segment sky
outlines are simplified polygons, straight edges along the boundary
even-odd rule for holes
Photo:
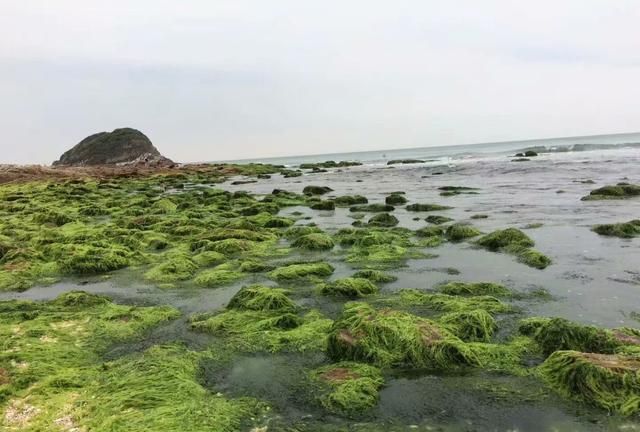
[[[176,161],[187,162],[418,147],[640,131],[640,2],[633,0],[444,1],[222,0],[109,0],[0,0],[0,163],[49,163],[89,134],[130,126],[145,132],[161,152]]]

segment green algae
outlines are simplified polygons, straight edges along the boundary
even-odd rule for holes
[[[258,285],[253,285],[244,287],[236,293],[228,303],[227,308],[232,309],[262,311],[287,311],[292,312],[297,310],[297,306],[288,296],[289,291],[282,289]]]
[[[481,234],[481,232],[473,226],[468,224],[456,223],[448,227],[445,232],[445,236],[451,241],[461,241],[465,240],[469,238],[475,237]]]
[[[436,225],[440,225],[449,222],[453,221],[453,219],[451,218],[439,215],[430,215],[425,218],[426,223],[427,222]]]
[[[492,315],[483,309],[469,310],[471,311],[457,312],[446,314],[439,318],[438,322],[442,323],[447,329],[464,341],[471,342],[479,341],[480,342],[488,342],[491,338],[497,328],[496,322]]]
[[[321,229],[315,226],[309,226],[298,225],[288,228],[284,233],[284,237],[290,240],[294,240],[302,236],[309,234],[318,233],[322,233]]]
[[[407,199],[404,195],[400,194],[391,194],[385,198],[385,204],[391,205],[393,206],[406,204],[408,200]]]
[[[423,227],[415,231],[415,235],[418,237],[428,238],[431,237],[440,237],[444,236],[444,230],[441,228],[437,226],[426,226],[428,227]]]
[[[591,191],[588,195],[581,198],[582,201],[597,200],[626,199],[640,196],[640,185],[636,185],[622,182],[615,185],[608,185]]]
[[[640,219],[636,219],[625,223],[605,224],[597,225],[593,227],[593,231],[600,235],[607,236],[611,236],[623,238],[631,238],[635,237],[640,236]]]
[[[425,258],[427,255],[404,247],[392,244],[374,244],[374,245],[363,247],[353,247],[346,258],[346,262],[363,266],[394,267],[402,264],[405,260],[413,258]]]
[[[611,354],[622,344],[611,331],[591,326],[580,325],[562,318],[530,318],[522,321],[520,325],[519,330],[522,334],[530,336],[538,343],[543,353],[548,356],[556,351],[565,350],[583,351],[592,353]]]
[[[321,285],[318,291],[323,295],[342,296],[352,298],[364,297],[378,292],[378,287],[373,282],[368,279],[355,277],[348,277],[329,282]]]
[[[335,245],[332,238],[330,236],[323,233],[309,233],[311,234],[302,235],[298,237],[292,242],[292,246],[298,248],[310,250],[328,250],[332,249]]]
[[[145,278],[150,281],[160,283],[169,283],[191,279],[196,273],[198,266],[191,258],[186,255],[176,255],[156,265],[147,271],[144,275]]]
[[[540,373],[549,386],[565,397],[572,398],[603,409],[625,415],[631,415],[640,411],[640,381],[638,372],[640,371],[640,357],[634,356],[612,355],[580,352],[568,350],[553,352],[540,368]]]
[[[487,295],[466,297],[461,296],[436,293],[430,293],[415,289],[403,289],[395,296],[385,299],[384,302],[388,304],[404,306],[423,306],[434,311],[443,312],[466,312],[478,309],[484,310],[492,314],[509,313],[514,312],[514,308],[510,305],[501,301],[497,297]]]
[[[310,208],[314,210],[319,210],[328,211],[335,210],[336,206],[334,201],[318,201],[318,202],[311,203]]]
[[[453,208],[449,206],[444,206],[436,204],[424,203],[416,203],[405,206],[407,207],[404,208],[408,211],[424,212],[437,211],[448,210]]]
[[[375,283],[388,283],[396,281],[398,278],[394,276],[379,270],[369,269],[363,269],[353,274],[352,277],[357,278],[362,278],[367,279]]]
[[[319,383],[321,387],[317,399],[324,408],[329,412],[348,416],[368,409],[376,405],[378,400],[378,393],[384,383],[382,373],[378,368],[366,364],[351,362],[340,362],[326,366],[311,371],[311,377],[313,381]]]
[[[347,207],[362,204],[367,204],[369,200],[365,197],[360,195],[347,195],[345,196],[340,196],[335,198],[334,201],[336,206]]]
[[[503,285],[491,282],[460,282],[456,281],[444,284],[437,287],[438,291],[444,294],[450,295],[467,296],[482,296],[484,295],[500,297],[510,297],[513,293]]]
[[[329,276],[333,273],[334,269],[330,264],[321,262],[313,262],[309,263],[292,264],[276,268],[267,274],[269,277],[275,280],[282,281],[294,281],[300,279],[312,277],[319,278],[325,278]]]
[[[350,207],[350,212],[387,212],[394,211],[395,207],[387,204],[374,203],[370,204],[358,205]]]
[[[491,251],[502,251],[516,256],[519,262],[538,269],[543,269],[552,263],[550,258],[538,251],[532,248],[535,244],[533,240],[519,229],[513,228],[508,228],[503,230],[497,230],[484,236],[477,240],[477,244]]]
[[[193,280],[196,285],[207,288],[217,287],[233,283],[245,277],[244,273],[224,268],[215,268],[202,271],[196,275]]]
[[[393,227],[398,225],[399,221],[396,217],[388,213],[380,213],[371,217],[367,223],[368,226],[375,227]]]
[[[463,366],[474,366],[478,364],[478,359],[462,341],[443,328],[439,327],[435,322],[401,311],[386,309],[377,310],[365,303],[354,302],[345,304],[342,314],[333,324],[327,343],[327,355],[332,359],[338,361],[346,360],[366,362],[381,367],[406,366],[435,369],[452,369]]]
[[[310,185],[303,188],[303,194],[308,195],[322,195],[332,191],[334,190],[329,187],[325,186],[316,186]]]
[[[193,261],[199,266],[204,267],[208,267],[220,264],[226,261],[225,255],[215,251],[203,251],[193,256]]]

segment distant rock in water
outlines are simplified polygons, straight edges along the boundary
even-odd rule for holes
[[[127,165],[160,166],[164,167],[175,165],[171,160],[161,155],[151,142],[148,137],[138,130],[130,128],[120,128],[110,132],[101,132],[89,136],[69,150],[62,154],[59,160],[54,162],[53,166],[79,166],[102,165]]]

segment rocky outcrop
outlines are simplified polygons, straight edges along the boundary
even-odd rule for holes
[[[174,165],[171,160],[161,155],[151,142],[148,137],[138,130],[130,128],[122,128],[109,132],[101,132],[89,136],[62,155],[53,165],[60,166],[122,165],[160,166],[164,167]]]

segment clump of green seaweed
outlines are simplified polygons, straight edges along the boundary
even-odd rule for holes
[[[609,185],[591,191],[588,195],[581,198],[582,201],[597,200],[627,199],[640,196],[640,185],[631,184],[626,182],[622,182],[615,185]]]
[[[342,296],[352,298],[362,297],[376,293],[378,291],[378,287],[373,282],[368,279],[355,277],[348,277],[322,284],[319,290],[321,294],[325,295]]]
[[[539,269],[543,269],[551,264],[551,259],[538,251],[531,248],[536,244],[533,240],[523,232],[516,228],[508,228],[501,230],[497,230],[491,233],[485,235],[476,241],[477,244],[491,251],[502,251],[516,256],[519,261],[531,267]]]
[[[597,225],[593,227],[593,231],[600,235],[607,236],[611,236],[623,238],[632,238],[640,235],[640,219],[636,219],[625,223],[605,224]]]

